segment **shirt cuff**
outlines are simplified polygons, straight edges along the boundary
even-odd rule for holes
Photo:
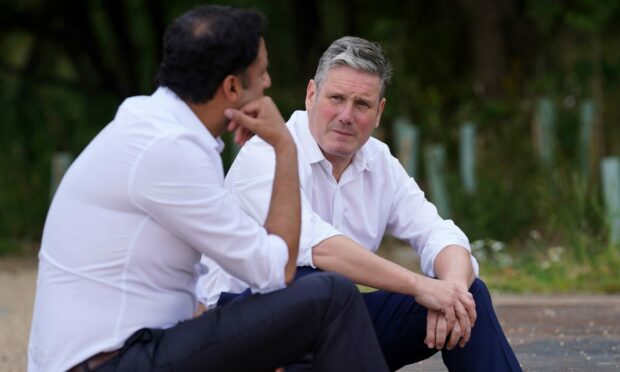
[[[250,286],[252,293],[267,293],[284,288],[286,287],[285,278],[285,269],[288,259],[288,248],[285,241],[280,236],[273,234],[267,235],[269,251],[265,253],[269,256],[264,258],[270,261],[270,265],[272,269],[269,273],[267,278],[261,283],[255,286]]]
[[[240,293],[248,287],[248,284],[237,278],[231,275],[223,269],[211,259],[203,255],[201,259],[201,264],[207,267],[208,272],[201,275],[197,280],[195,289],[197,300],[205,305],[209,309],[216,306],[222,292]]]
[[[443,239],[440,241],[432,242],[428,248],[424,252],[421,258],[422,271],[429,277],[435,278],[436,274],[434,270],[434,261],[441,251],[448,246],[453,245],[457,245],[462,247],[468,251],[470,255],[470,259],[474,273],[475,273],[476,277],[479,275],[479,266],[477,261],[471,253],[469,242],[466,238],[460,237],[453,237],[453,239]]]
[[[233,276],[223,269],[214,261],[208,257],[203,255],[201,259],[201,263],[208,268],[208,272],[197,279],[195,290],[197,300],[207,306],[207,308],[212,308],[216,306],[222,292],[237,293],[242,293],[245,289],[250,288],[253,293],[268,293],[285,287],[285,266],[288,260],[288,250],[285,241],[280,237],[276,235],[267,235],[269,249],[267,253],[270,257],[266,257],[270,262],[270,266],[273,268],[260,286],[250,286],[245,282],[238,278]]]
[[[313,213],[308,216],[304,216],[304,222],[302,225],[302,229],[300,243],[300,248],[297,261],[297,266],[309,266],[315,268],[312,257],[312,249],[317,245],[323,241],[334,236],[342,235],[342,233]]]

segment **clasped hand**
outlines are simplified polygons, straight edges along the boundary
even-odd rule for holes
[[[470,340],[471,330],[474,325],[477,316],[473,296],[464,285],[457,283],[437,279],[425,278],[423,293],[416,296],[416,301],[428,309],[426,338],[424,343],[430,348],[443,349],[452,350],[458,343],[461,348]]]

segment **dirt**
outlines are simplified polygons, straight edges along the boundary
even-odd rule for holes
[[[620,371],[620,295],[606,296],[580,294],[557,296],[522,296],[493,294],[495,306],[503,327],[525,371],[616,371]],[[29,257],[4,257],[0,259],[0,371],[13,372],[26,371],[26,357],[36,278],[36,258]],[[433,358],[399,370],[405,372],[423,371],[427,372],[446,371],[438,352]]]

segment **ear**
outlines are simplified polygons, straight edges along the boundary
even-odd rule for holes
[[[379,126],[381,117],[385,106],[386,100],[385,98],[382,98],[379,104],[378,109],[378,113],[375,125],[374,127],[376,128]]]
[[[305,102],[306,108],[307,111],[311,110],[312,107],[315,99],[316,93],[316,85],[313,79],[311,79],[308,84],[307,89]]]
[[[239,100],[241,91],[240,86],[240,82],[238,77],[234,75],[227,75],[224,79],[221,84],[221,88],[224,95],[227,100],[231,102],[236,102]]]

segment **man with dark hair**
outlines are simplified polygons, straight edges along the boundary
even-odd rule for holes
[[[43,232],[37,288],[29,348],[29,371],[140,371],[163,370],[192,371],[271,371],[312,352],[316,370],[383,371],[387,369],[361,297],[350,281],[338,275],[324,274],[290,283],[295,274],[300,230],[300,200],[296,147],[275,104],[262,92],[271,85],[261,15],[253,11],[205,5],[180,17],[166,30],[164,58],[158,77],[159,87],[153,95],[128,98],[120,107],[113,121],[92,141],[68,171],[52,202]],[[226,129],[236,131],[235,140],[241,144],[253,132],[271,146],[275,154],[275,171],[269,211],[262,227],[239,207],[223,185],[223,171],[219,154],[223,146],[219,137]],[[194,289],[197,274],[206,272],[198,262],[202,253],[261,294],[192,319],[196,304]]]

